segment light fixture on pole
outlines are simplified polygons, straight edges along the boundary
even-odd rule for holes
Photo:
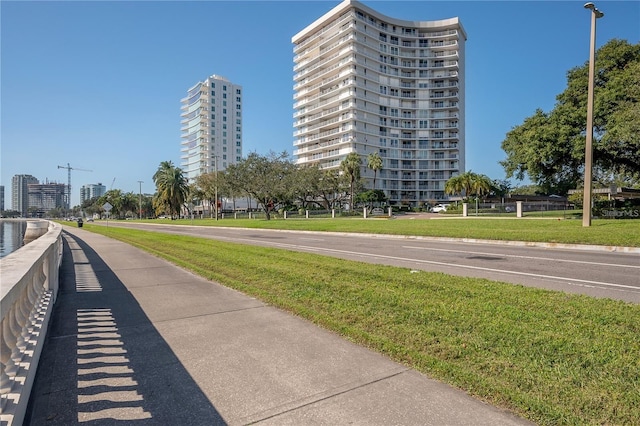
[[[142,203],[141,188],[141,184],[145,182],[141,181],[138,181],[139,185],[139,218],[141,221],[142,211]]]
[[[587,107],[586,139],[585,150],[584,189],[583,206],[583,227],[589,227],[591,224],[592,208],[592,179],[593,147],[593,113],[594,91],[595,65],[596,18],[597,20],[605,15],[595,7],[594,3],[588,2],[583,7],[591,10],[591,25],[590,48],[589,73]]]

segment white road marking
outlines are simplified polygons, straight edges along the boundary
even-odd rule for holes
[[[549,261],[571,263],[617,267],[622,268],[629,268],[640,269],[640,265],[633,265],[617,264],[583,261],[543,257],[516,255],[505,254],[499,253],[481,252],[445,249],[441,249],[428,247],[404,246],[401,248],[421,250],[436,251],[460,253],[487,256],[495,256],[516,258]]]
[[[275,243],[269,242],[270,245],[282,247],[315,252],[336,253],[359,256],[393,260],[405,262],[413,262],[423,264],[429,264],[449,267],[470,269],[490,272],[539,278],[564,282],[566,284],[578,283],[596,286],[612,287],[631,290],[636,292],[640,292],[640,287],[610,283],[547,275],[505,270],[467,265],[463,265],[443,262],[404,258],[400,257],[365,253],[333,249],[320,248],[284,243]],[[254,243],[258,241],[265,244],[265,240],[241,239]],[[234,239],[235,242],[240,239]]]

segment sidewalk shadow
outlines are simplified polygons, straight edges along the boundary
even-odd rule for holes
[[[225,421],[200,388],[153,325],[130,292],[94,250],[80,238],[63,232],[63,259],[60,271],[60,289],[43,350],[29,404],[25,425],[100,425],[127,424],[162,425],[226,425]]]

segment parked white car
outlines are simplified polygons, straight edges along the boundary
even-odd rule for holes
[[[446,211],[450,204],[439,204],[431,208],[431,212],[437,213],[443,211],[447,212]]]

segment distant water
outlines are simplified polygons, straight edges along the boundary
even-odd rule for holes
[[[2,219],[0,222],[0,258],[4,257],[23,246],[25,242],[23,242],[27,225],[26,220],[10,220]]]

